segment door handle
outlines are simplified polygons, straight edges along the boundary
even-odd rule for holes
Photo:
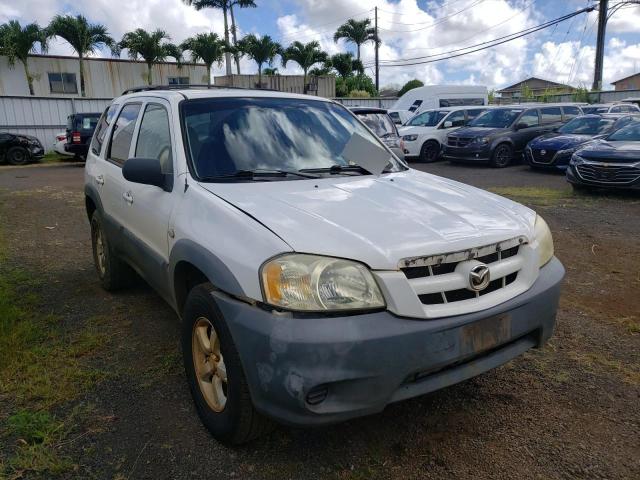
[[[131,192],[129,191],[126,192],[122,194],[124,201],[130,205],[134,204],[133,203],[133,196]]]
[[[103,175],[99,175],[95,177],[95,182],[99,185],[104,185],[104,177]]]

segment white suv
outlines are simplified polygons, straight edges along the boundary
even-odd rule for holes
[[[445,142],[447,134],[456,129],[462,127],[489,107],[465,107],[452,107],[425,111],[413,117],[398,130],[404,143],[404,152],[406,160],[418,160],[425,163],[437,161],[440,156],[441,147]]]
[[[528,208],[485,191],[408,168],[346,108],[328,99],[276,92],[226,89],[176,89],[152,87],[118,97],[103,115],[94,134],[86,165],[85,191],[96,267],[102,285],[110,291],[127,285],[137,271],[181,316],[184,367],[200,418],[218,440],[234,445],[252,439],[269,425],[268,418],[292,425],[319,425],[382,411],[387,404],[439,389],[487,371],[544,342],[552,335],[564,269],[554,256],[551,234],[544,220]]]

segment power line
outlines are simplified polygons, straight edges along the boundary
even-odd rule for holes
[[[446,20],[463,12],[471,9],[483,2],[486,0],[476,0],[475,2],[460,10],[444,16],[438,20],[424,27],[415,29],[407,30],[397,30],[385,29],[381,28],[379,29],[386,32],[395,33],[410,33],[414,32],[421,31],[434,27],[445,22]]]
[[[586,12],[593,11],[596,7],[588,7],[564,16],[558,18],[516,33],[489,41],[480,43],[475,45],[438,54],[399,60],[387,60],[387,62],[409,61],[446,55],[450,56],[430,60],[426,60],[409,63],[403,63],[395,64],[389,63],[380,65],[383,67],[389,67],[408,66],[431,63],[450,59],[473,53],[506,43],[544,29]],[[476,48],[466,52],[450,55],[448,54],[470,49]]]
[[[398,22],[390,20],[383,20],[388,23],[400,25],[410,26],[423,25],[430,23],[428,22],[420,22],[412,23]],[[442,18],[442,19],[450,17],[462,12],[466,10],[471,8],[484,0],[479,1],[474,4],[470,5],[459,11],[448,15]],[[407,14],[403,14],[387,12],[392,15],[409,15]],[[427,11],[421,10],[422,13],[428,13]],[[382,10],[378,9],[379,13]],[[445,5],[444,3],[440,8]],[[452,3],[451,1],[446,3]]]
[[[305,29],[315,29],[323,27],[329,25],[341,24],[350,19],[369,13],[373,12],[373,8],[368,10],[363,11],[344,17],[344,16],[339,19],[333,21],[327,22],[313,26],[311,25],[304,25],[303,23]],[[333,30],[326,30],[322,31],[306,34],[301,35],[297,33],[292,33],[275,37],[276,39],[281,40],[305,38],[308,37],[321,35],[325,33],[333,32]],[[301,31],[301,28],[297,29]]]

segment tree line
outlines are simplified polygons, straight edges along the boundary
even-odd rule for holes
[[[359,20],[350,19],[338,28],[334,35],[335,43],[342,39],[356,46],[356,56],[349,52],[328,55],[316,40],[306,43],[295,41],[285,47],[267,35],[248,34],[237,40],[233,7],[244,8],[256,7],[254,0],[182,0],[198,10],[205,8],[218,8],[223,11],[224,25],[223,38],[213,32],[199,33],[178,44],[173,43],[165,30],[148,31],[141,28],[125,33],[119,42],[108,33],[107,27],[101,24],[89,22],[84,16],[56,15],[45,28],[33,23],[23,26],[16,19],[0,25],[0,55],[6,56],[10,67],[14,68],[17,62],[22,63],[28,84],[30,95],[34,95],[33,78],[29,70],[28,55],[38,52],[46,53],[51,39],[55,37],[65,40],[78,55],[81,96],[86,96],[84,68],[84,60],[98,49],[108,48],[114,57],[119,57],[124,49],[131,60],[143,60],[147,66],[147,83],[152,84],[152,66],[173,57],[180,67],[186,58],[193,62],[202,62],[206,67],[208,85],[211,81],[211,68],[215,64],[221,67],[225,62],[227,73],[231,73],[232,57],[240,74],[240,57],[245,56],[256,62],[258,73],[258,87],[262,88],[262,75],[278,75],[278,70],[274,67],[277,56],[284,68],[291,62],[298,64],[303,72],[306,94],[309,76],[332,75],[336,77],[336,96],[377,94],[373,81],[365,73],[360,57],[361,45],[370,42],[379,42],[369,19]]]

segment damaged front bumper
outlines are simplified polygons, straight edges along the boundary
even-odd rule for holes
[[[387,404],[431,392],[467,379],[503,364],[533,347],[542,345],[553,333],[564,268],[554,257],[540,272],[538,279],[528,291],[508,301],[489,309],[469,314],[439,319],[421,320],[401,318],[387,312],[381,312],[347,316],[294,318],[291,314],[269,312],[238,301],[218,292],[213,294],[230,328],[241,358],[255,407],[262,413],[286,424],[304,426],[328,424],[382,411]]]

